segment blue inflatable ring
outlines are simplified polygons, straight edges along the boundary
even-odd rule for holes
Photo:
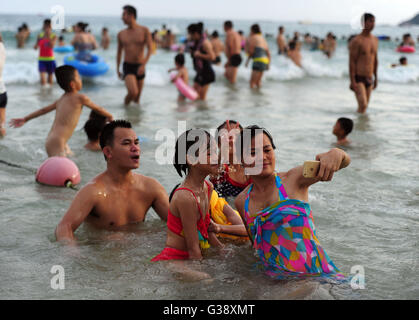
[[[66,46],[55,47],[54,50],[55,52],[60,53],[65,53],[72,52],[74,51],[74,47],[70,45],[66,45]]]
[[[76,58],[77,53],[73,53],[65,56],[64,59],[64,64],[69,65],[75,67],[82,76],[86,76],[91,77],[98,76],[104,74],[108,71],[109,67],[107,63],[99,55],[91,54],[92,58],[92,62],[89,62],[78,60]]]

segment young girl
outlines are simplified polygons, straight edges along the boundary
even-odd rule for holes
[[[189,82],[188,72],[186,67],[184,66],[185,62],[185,60],[184,55],[180,53],[175,56],[175,68],[169,69],[169,73],[176,70],[178,72],[176,76],[172,79],[172,83],[176,81],[176,79],[181,78],[185,84],[188,84]],[[180,91],[178,97],[178,102],[184,102],[186,98]]]
[[[235,197],[247,187],[250,183],[250,178],[245,175],[243,165],[235,161],[234,150],[234,143],[236,138],[240,133],[242,127],[236,120],[227,120],[218,127],[216,133],[216,137],[221,153],[221,161],[222,165],[221,172],[215,176],[211,176],[210,180],[213,184],[215,189],[220,197]]]
[[[174,166],[181,177],[183,171],[186,175],[185,180],[181,183],[180,187],[175,190],[169,206],[167,225],[168,229],[167,234],[166,246],[160,254],[152,259],[152,261],[167,260],[184,260],[188,259],[197,260],[203,259],[201,249],[206,249],[211,245],[218,246],[222,246],[213,232],[207,232],[210,224],[210,200],[213,189],[213,185],[204,179],[211,173],[215,173],[218,167],[217,161],[216,146],[210,134],[204,130],[200,129],[190,129],[181,135],[176,142],[174,161]],[[210,164],[215,160],[215,164]]]
[[[250,238],[267,274],[281,279],[285,276],[324,276],[339,279],[343,277],[321,246],[317,238],[311,210],[308,200],[308,187],[320,181],[331,181],[334,173],[350,164],[350,157],[343,151],[336,148],[316,156],[316,160],[320,160],[320,168],[316,178],[304,178],[302,165],[285,172],[275,173],[275,147],[271,135],[264,129],[257,126],[252,126],[244,129],[250,131],[250,144],[244,143],[240,138],[240,147],[247,146],[245,150],[239,150],[255,156],[255,162],[251,164],[244,164],[245,168],[259,169],[252,172],[252,184],[245,189],[236,199],[235,204],[240,213],[249,233]]]

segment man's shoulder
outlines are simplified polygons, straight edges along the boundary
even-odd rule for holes
[[[164,188],[163,187],[158,180],[152,177],[146,176],[138,173],[134,173],[134,176],[137,182],[138,183],[142,186],[148,191],[154,192],[155,191],[160,188]]]
[[[79,193],[82,193],[88,196],[89,195],[97,195],[98,192],[103,191],[104,188],[106,184],[103,179],[104,179],[104,173],[101,173],[92,179],[80,189]]]

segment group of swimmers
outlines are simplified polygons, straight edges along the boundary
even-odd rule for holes
[[[240,241],[251,241],[267,274],[280,278],[286,276],[323,276],[341,279],[343,276],[327,255],[317,238],[310,207],[308,203],[308,188],[316,182],[332,180],[334,173],[349,164],[350,158],[343,150],[334,148],[315,157],[320,163],[320,169],[314,178],[304,178],[302,165],[285,172],[275,173],[275,146],[273,138],[267,130],[256,125],[243,128],[237,121],[227,120],[218,127],[215,138],[203,129],[190,129],[180,135],[175,145],[174,168],[181,177],[185,175],[183,182],[173,190],[170,197],[158,180],[132,172],[140,163],[140,139],[126,120],[114,120],[110,113],[79,92],[82,88],[82,81],[76,69],[65,65],[55,69],[56,80],[65,93],[55,102],[22,118],[10,120],[11,126],[18,127],[35,118],[55,110],[55,118],[45,144],[48,156],[68,156],[72,154],[67,144],[78,122],[83,104],[93,110],[85,126],[86,133],[100,122],[102,126],[98,138],[107,166],[106,171],[95,177],[78,192],[67,211],[57,226],[55,232],[57,240],[72,245],[78,244],[73,232],[84,222],[103,228],[114,230],[125,225],[144,221],[147,211],[152,207],[161,219],[167,222],[167,236],[165,248],[151,261],[201,259],[209,246],[222,247],[224,238]],[[175,263],[176,271],[201,280],[209,275]],[[268,237],[261,229],[276,233],[274,237]],[[233,199],[235,208],[225,199]],[[337,132],[342,129],[336,125]]]
[[[167,223],[166,245],[151,261],[202,259],[210,246],[223,247],[224,237],[235,240],[251,242],[267,274],[277,277],[317,275],[341,278],[341,273],[328,256],[317,238],[311,208],[308,202],[309,187],[320,181],[331,181],[335,172],[349,165],[350,157],[343,149],[335,148],[315,156],[321,165],[314,179],[303,176],[303,165],[283,172],[275,172],[275,142],[268,130],[257,125],[244,127],[236,121],[228,120],[219,125],[213,138],[205,129],[190,129],[180,135],[176,142],[173,165],[176,171],[184,180],[172,190],[170,196],[157,180],[131,171],[139,167],[141,151],[138,136],[126,120],[113,120],[113,115],[79,92],[82,88],[82,80],[76,68],[65,65],[53,70],[58,84],[65,93],[55,102],[24,117],[10,120],[11,127],[19,127],[31,120],[55,110],[55,118],[45,144],[48,156],[68,156],[72,154],[67,144],[79,120],[82,108],[86,106],[92,110],[84,128],[89,140],[85,147],[90,150],[102,151],[108,168],[87,183],[77,194],[55,230],[56,239],[76,246],[75,230],[84,222],[103,228],[114,230],[125,225],[143,222],[150,207]],[[123,73],[119,75],[124,79],[128,89],[126,103],[139,100],[147,62],[152,51],[144,56],[144,47],[149,47],[152,37],[147,28],[137,24],[135,7],[125,6],[123,12],[123,21],[129,27],[118,34],[117,71],[124,53]],[[364,30],[350,42],[350,69],[351,89],[355,91],[359,106],[359,112],[365,112],[371,91],[377,84],[377,39],[371,35],[375,20],[372,14],[364,14]],[[202,24],[198,23],[188,27],[190,45],[188,51],[191,55],[197,75],[194,80],[201,98],[205,98],[207,87],[214,77],[211,65],[216,59],[211,41],[204,36]],[[270,53],[257,25],[252,25],[247,47],[249,58],[253,59],[254,71],[263,72],[270,59]],[[225,51],[228,58],[225,77],[234,80],[237,66],[241,64],[241,41],[229,20],[223,25],[226,33]],[[347,118],[339,118],[332,129],[338,144],[345,145],[349,143],[347,137],[353,127],[353,121]],[[0,112],[4,112],[7,96],[1,77],[4,60],[4,47],[0,36]],[[188,82],[183,53],[175,57],[177,76]],[[41,39],[52,39],[48,24]],[[182,265],[179,270],[193,272]],[[257,87],[259,79],[256,75],[253,80]],[[198,273],[198,277],[207,277],[206,273]]]

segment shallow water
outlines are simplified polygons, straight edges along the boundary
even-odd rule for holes
[[[222,78],[222,68],[216,68],[217,82],[210,87],[207,102],[177,105],[177,91],[169,82],[166,72],[171,67],[174,53],[160,52],[150,60],[141,105],[122,106],[125,87],[115,76],[114,48],[103,54],[112,66],[110,72],[102,78],[84,82],[83,91],[94,101],[110,110],[115,117],[130,120],[136,132],[144,139],[139,172],[157,178],[169,193],[180,179],[171,165],[156,165],[156,151],[162,142],[156,139],[156,132],[163,127],[178,133],[178,121],[186,121],[186,127],[215,128],[227,118],[239,120],[242,125],[258,124],[267,128],[273,135],[276,145],[277,171],[287,170],[333,147],[335,139],[331,132],[336,119],[343,116],[352,118],[356,126],[350,136],[352,143],[346,150],[352,158],[351,165],[335,175],[333,182],[317,184],[311,188],[309,197],[319,240],[332,260],[344,273],[350,274],[352,266],[361,265],[365,270],[365,290],[354,290],[347,284],[321,283],[315,280],[287,281],[272,280],[260,273],[254,265],[257,260],[248,244],[237,245],[228,243],[222,253],[210,248],[203,265],[193,266],[210,274],[212,281],[193,282],[180,278],[167,269],[167,263],[151,263],[150,259],[164,247],[166,234],[165,225],[151,209],[145,223],[122,231],[96,231],[83,224],[76,233],[79,243],[78,251],[73,251],[55,242],[54,229],[73,199],[76,191],[35,184],[33,173],[46,157],[44,145],[54,114],[35,119],[19,129],[8,128],[8,135],[0,141],[0,160],[22,165],[23,169],[0,164],[0,249],[0,299],[330,299],[417,299],[419,295],[418,275],[419,177],[418,157],[419,145],[418,78],[410,79],[413,74],[384,78],[391,70],[385,66],[399,57],[390,47],[380,52],[380,82],[373,94],[367,115],[357,115],[354,94],[348,88],[346,47],[341,43],[336,57],[329,61],[317,52],[302,51],[308,72],[298,70],[283,58],[275,56],[272,69],[265,75],[262,89],[258,93],[248,89],[249,70],[240,66],[238,85],[231,87]],[[37,83],[36,52],[31,49],[17,51],[9,41],[8,56],[4,72],[9,98],[7,118],[21,117],[57,99],[63,93],[56,85],[50,90],[41,89]],[[86,138],[82,128],[90,110],[84,110],[76,130],[69,143],[82,176],[81,186],[106,168],[102,154],[83,151]],[[53,265],[62,265],[65,271],[65,290],[53,290],[50,285]],[[310,26],[325,33],[331,26]],[[408,57],[410,61],[419,61],[416,54]],[[190,76],[194,75],[187,56]],[[187,21],[180,21],[179,26],[187,25]]]

